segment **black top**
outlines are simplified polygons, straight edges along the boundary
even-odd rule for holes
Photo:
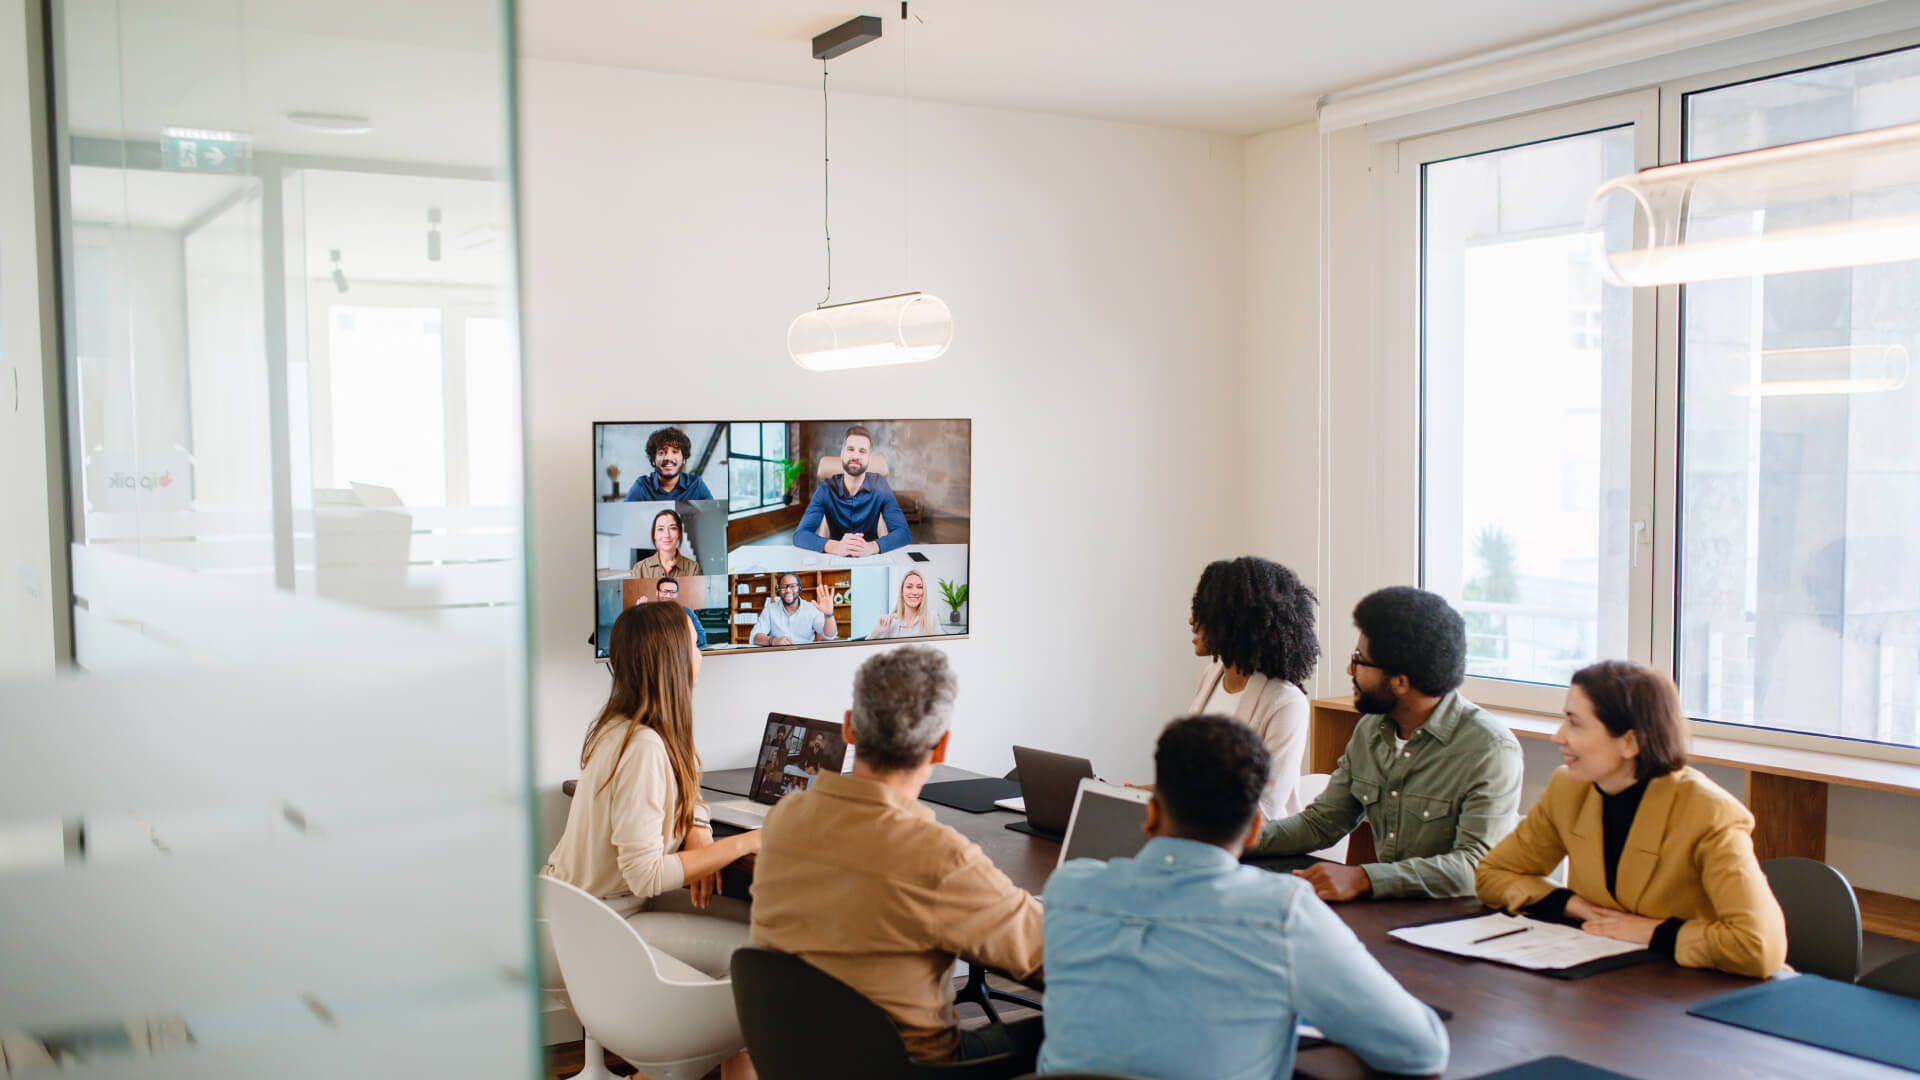
[[[1595,786],[1602,799],[1602,837],[1606,888],[1609,894],[1617,896],[1616,888],[1618,864],[1647,787],[1647,780],[1642,780],[1616,794],[1609,794]],[[1526,909],[1528,914],[1538,918],[1566,921],[1565,906],[1574,894],[1567,888],[1556,890]],[[1676,917],[1665,920],[1655,931],[1648,949],[1669,959],[1674,955],[1678,933],[1685,920]]]
[[[1646,790],[1647,782],[1643,780],[1616,794],[1608,794],[1595,786],[1602,799],[1603,841],[1606,886],[1609,893],[1617,896],[1616,886],[1618,865],[1627,838]]]

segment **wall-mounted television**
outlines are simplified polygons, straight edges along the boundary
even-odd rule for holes
[[[970,419],[854,419],[596,422],[593,431],[596,657],[606,657],[613,622],[623,610],[640,603],[676,603],[685,609],[708,653],[797,648],[960,635],[968,633],[971,458]]]

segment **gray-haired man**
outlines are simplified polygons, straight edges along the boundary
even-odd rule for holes
[[[820,774],[810,789],[782,800],[767,816],[753,882],[751,943],[796,955],[865,995],[893,1018],[915,1060],[949,1063],[1012,1050],[1008,1077],[1031,1071],[1040,1040],[1039,1019],[962,1034],[957,1027],[949,978],[956,955],[1026,980],[1041,970],[1042,912],[1034,897],[1013,885],[972,842],[938,821],[918,796],[948,738],[956,683],[942,652],[912,645],[871,657],[857,671],[842,734],[856,754],[851,775]]]

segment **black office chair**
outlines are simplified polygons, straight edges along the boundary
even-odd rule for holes
[[[1857,982],[1860,986],[1913,998],[1920,998],[1920,953],[1914,953],[1888,962],[1861,976]]]
[[[992,1024],[1001,1024],[1000,1018],[991,1001],[999,1000],[1038,1011],[1043,1009],[1042,1002],[1016,994],[991,988],[986,982],[987,970],[980,965],[969,963],[969,972],[963,987],[956,993],[955,1004],[977,1004]]]
[[[1863,942],[1861,916],[1853,890],[1842,874],[1821,861],[1798,857],[1786,857],[1764,860],[1760,865],[1785,917],[1788,942],[1787,964],[1799,972],[1815,974],[1851,983],[1860,975]]]
[[[892,1018],[860,993],[795,956],[763,948],[743,947],[734,952],[730,966],[737,1013],[754,1067],[763,1080],[844,1080],[849,1077],[879,1080],[1008,1080],[1020,1070],[1011,1053],[960,1063],[931,1065],[912,1061]]]

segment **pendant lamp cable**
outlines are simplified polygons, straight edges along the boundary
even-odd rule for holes
[[[827,87],[827,62],[822,60],[823,142],[823,233],[825,241],[826,271],[826,293],[816,308],[825,308],[831,299],[831,276],[832,266],[830,216],[830,147],[829,102]]]
[[[900,10],[901,26],[901,92],[902,196],[903,275],[903,281],[911,281],[911,193],[912,189],[908,83],[908,0],[901,0]]]

